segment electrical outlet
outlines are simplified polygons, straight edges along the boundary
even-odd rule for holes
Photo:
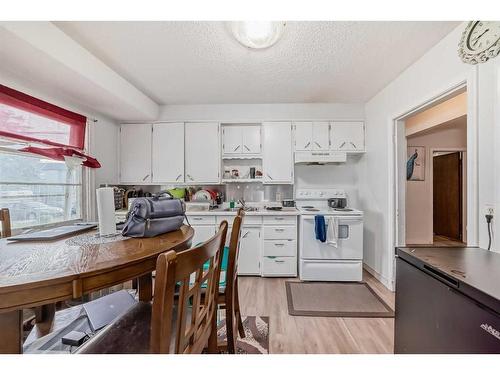
[[[484,205],[484,215],[490,215],[494,216],[494,205],[489,204],[485,204],[487,205]]]

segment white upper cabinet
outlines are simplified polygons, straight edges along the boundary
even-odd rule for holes
[[[220,150],[219,127],[219,123],[185,123],[185,182],[189,184],[198,184],[219,183],[220,167]]]
[[[263,179],[264,183],[278,183],[293,184],[293,159],[291,122],[267,122],[263,124],[263,168],[264,174]]]
[[[151,183],[151,156],[152,134],[152,124],[122,124],[120,130],[120,181],[123,183]]]
[[[184,182],[184,123],[158,123],[153,125],[152,138],[152,182],[156,183],[179,184]]]
[[[329,122],[294,122],[295,132],[295,151],[327,150],[330,148]]]
[[[343,121],[341,122],[331,122],[331,147],[333,150],[346,151],[365,151],[365,135],[364,122],[360,121]]]
[[[222,141],[223,145],[223,154],[228,155],[261,154],[261,129],[260,125],[250,124],[246,125],[223,125],[222,129],[223,133]]]

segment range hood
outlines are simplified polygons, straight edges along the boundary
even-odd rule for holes
[[[295,154],[295,164],[319,164],[338,163],[342,163],[346,162],[346,152],[330,151],[296,151]]]

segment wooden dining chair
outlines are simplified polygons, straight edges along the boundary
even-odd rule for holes
[[[236,353],[236,345],[238,336],[238,332],[241,338],[245,338],[245,334],[241,316],[238,292],[238,269],[239,243],[241,236],[241,228],[245,213],[243,209],[239,209],[237,214],[233,222],[232,227],[230,240],[227,258],[228,258],[227,265],[225,283],[225,287],[219,289],[219,294],[218,303],[219,307],[224,308],[226,313],[225,319],[227,343],[227,352],[232,354]],[[224,344],[218,346],[222,350],[226,349]]]
[[[6,238],[11,236],[12,235],[11,230],[11,225],[9,209],[5,208],[1,208],[0,210],[0,214],[1,228],[0,238]]]
[[[121,353],[125,354],[142,353],[177,353],[181,354],[200,353],[207,347],[209,353],[217,353],[217,330],[216,323],[217,301],[220,273],[220,267],[228,224],[223,221],[214,237],[199,246],[178,253],[171,251],[158,257],[156,267],[156,275],[153,302],[138,302],[124,314],[92,338],[76,352],[82,354]],[[178,289],[178,298],[174,298]],[[203,299],[201,290],[205,290]]]

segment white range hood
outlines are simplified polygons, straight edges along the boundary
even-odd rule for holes
[[[338,163],[342,163],[346,162],[346,152],[332,151],[295,151],[295,164],[319,164]]]

